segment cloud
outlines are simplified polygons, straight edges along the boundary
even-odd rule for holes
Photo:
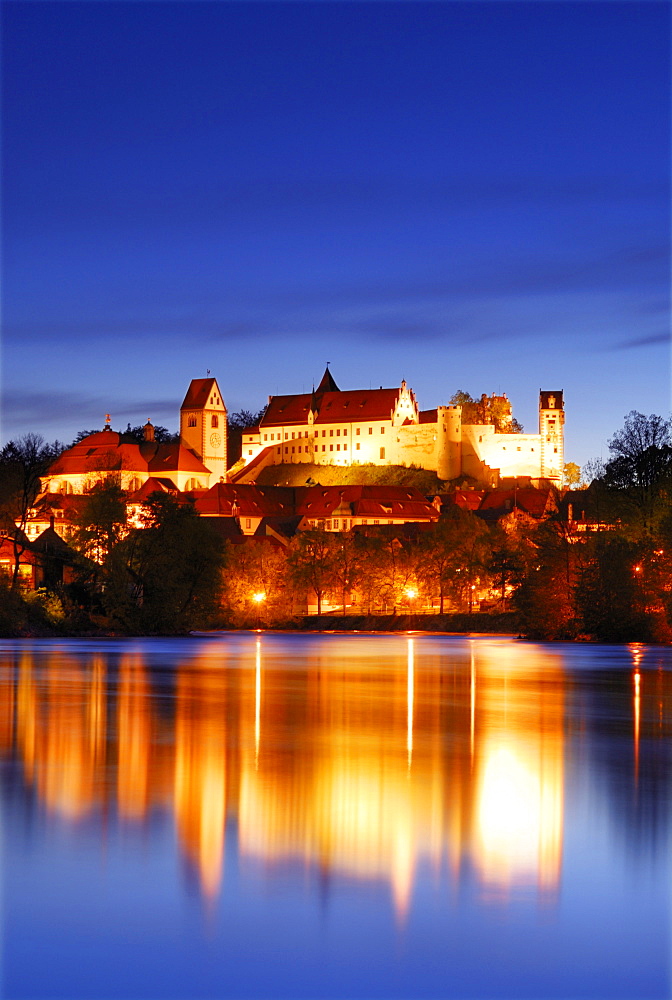
[[[638,349],[644,347],[659,345],[661,344],[670,345],[670,333],[667,331],[643,336],[621,341],[608,348],[613,351]]]
[[[48,434],[48,427],[73,427],[72,434],[82,429],[102,427],[102,417],[109,402],[104,388],[98,396],[88,394],[55,390],[26,392],[19,389],[8,389],[3,394],[2,435],[4,440],[37,428],[44,434]],[[116,429],[123,429],[127,422],[136,423],[147,419],[147,414],[152,414],[152,422],[159,423],[164,420],[175,423],[176,399],[147,398],[138,402],[120,401],[113,415],[113,424]]]

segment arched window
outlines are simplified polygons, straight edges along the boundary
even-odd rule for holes
[[[187,425],[189,427],[196,427],[197,425],[197,420],[196,415],[191,414],[188,418]]]
[[[218,427],[218,415],[213,415],[211,419],[211,426],[214,428]]]

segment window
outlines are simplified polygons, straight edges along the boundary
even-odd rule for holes
[[[358,441],[356,444],[356,450],[360,450],[360,444]]]
[[[295,432],[291,432],[291,439],[293,440],[295,437]]]
[[[378,519],[374,519],[373,524],[376,525],[380,523]]]
[[[248,455],[251,456],[252,456],[253,452],[251,448],[248,452]]]
[[[245,524],[246,524],[246,528],[249,529],[251,528],[251,518],[247,518]]]
[[[302,446],[298,446],[298,453],[301,453],[302,451]]]
[[[268,435],[266,434],[264,434],[264,441],[267,441],[268,439]]]
[[[369,427],[368,431],[369,435],[372,435],[373,433],[373,428],[371,427]]]
[[[189,427],[193,427],[197,426],[197,419],[195,415],[189,415],[187,423]]]
[[[330,451],[333,452],[334,448],[333,444],[331,444],[330,447]]]
[[[329,433],[329,436],[332,437],[334,436],[334,432],[332,428]]]
[[[340,452],[341,448],[341,445],[337,443],[336,450]]]
[[[329,518],[327,521],[326,519],[325,526],[328,531],[329,530],[331,529],[331,521]]]
[[[558,449],[556,446],[554,449],[554,453],[557,454],[558,450]]]
[[[520,452],[521,451],[521,447],[517,447],[517,452]]]
[[[284,436],[285,440],[288,440],[288,432],[285,432]]]
[[[380,433],[383,434],[385,433],[385,427],[383,426],[381,426],[381,430]]]
[[[276,452],[278,453],[276,454],[281,454],[281,447],[277,447]]]
[[[322,437],[325,437],[326,435],[326,431],[324,430],[322,430]]]
[[[341,432],[340,428],[336,430],[336,436],[339,436],[340,438]]]
[[[334,529],[338,529],[339,527],[339,519],[334,519],[333,521],[333,525]]]
[[[295,452],[295,448],[293,445],[291,448],[291,453],[294,454]]]
[[[289,453],[289,449],[288,446],[285,446],[284,451],[285,454],[287,454]]]
[[[385,457],[385,449],[386,448],[382,447],[380,449],[380,459],[384,459]]]
[[[344,451],[347,450],[348,446],[347,443],[344,443],[343,445],[343,449]]]
[[[211,420],[211,427],[215,428],[218,427],[218,415],[212,415]]]

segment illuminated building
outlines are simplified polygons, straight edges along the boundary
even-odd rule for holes
[[[462,420],[462,406],[444,406],[421,412],[413,392],[403,380],[399,388],[341,391],[327,368],[319,387],[311,393],[272,396],[258,427],[243,431],[243,456],[230,473],[238,482],[253,477],[267,464],[306,463],[348,466],[360,464],[416,466],[437,472],[439,479],[450,480],[465,475],[496,485],[500,476],[548,480],[561,485],[564,459],[564,408],[562,392],[540,391],[538,434],[509,433],[512,422],[510,402],[504,397],[483,397],[483,422],[468,424]],[[497,425],[489,415],[496,405],[504,414]]]

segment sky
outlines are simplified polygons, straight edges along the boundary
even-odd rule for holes
[[[230,412],[259,409],[271,394],[311,391],[328,364],[341,389],[397,386],[405,378],[423,410],[447,403],[455,391],[506,393],[526,431],[536,433],[539,389],[565,390],[567,462],[608,456],[607,443],[629,411],[670,414],[670,6],[666,1],[550,0],[470,2],[276,2],[7,0],[2,6],[2,442],[30,431],[68,443],[80,429],[102,427],[108,412],[115,430],[147,421],[178,429],[180,405],[191,379],[215,375]]]

